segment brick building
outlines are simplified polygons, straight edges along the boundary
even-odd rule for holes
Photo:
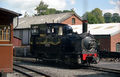
[[[88,27],[88,32],[89,32],[93,35],[94,35],[99,45],[99,50],[102,51],[109,51],[116,52],[114,51],[120,52],[120,23],[108,23],[106,24],[89,24]],[[75,32],[82,33],[82,25],[74,25],[76,26],[72,26]]]
[[[30,26],[31,24],[35,24],[50,23],[60,23],[72,25],[78,25],[82,24],[81,18],[75,13],[71,12],[69,12],[67,13],[54,14],[46,15],[36,16],[28,17],[24,17],[19,19],[19,23],[17,27],[14,27],[14,36],[18,37],[22,39],[22,45],[28,45],[30,41],[31,32],[30,31]]]

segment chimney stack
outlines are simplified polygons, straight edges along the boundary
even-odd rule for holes
[[[82,25],[82,33],[88,32],[87,31],[88,26],[87,28],[88,21],[86,20],[81,21],[83,22]]]

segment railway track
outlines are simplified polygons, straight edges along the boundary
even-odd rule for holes
[[[27,67],[16,64],[12,64],[14,65],[13,70],[22,74],[26,76],[27,77],[50,77],[50,76],[43,73],[35,70],[33,69],[31,69]]]
[[[111,73],[118,74],[120,74],[120,70],[113,69],[100,67],[92,66],[87,66],[83,68],[88,69],[98,71]]]
[[[114,74],[118,76],[119,77],[120,75],[120,70],[118,69],[119,70],[112,68],[98,67],[93,65],[89,66],[83,65],[78,66],[80,65],[76,66],[75,65],[75,69],[74,67],[72,68],[70,68],[67,67],[63,65],[61,66],[57,66],[56,62],[55,64],[51,63],[46,63],[48,64],[44,63],[40,63],[40,65],[41,65],[45,66],[44,65],[49,67],[47,68],[51,67],[57,67],[57,69],[62,68],[64,68],[61,70],[66,71],[63,69],[69,69],[71,71],[71,69],[72,69],[72,71],[74,71],[78,70],[77,72],[79,73],[79,70],[81,71],[81,70],[85,71],[85,70],[92,70],[98,72],[96,71],[101,72],[109,73],[108,74],[108,77],[110,76],[109,74],[113,74],[114,75]],[[30,61],[29,60],[28,64],[35,65],[35,63],[34,63]],[[53,69],[51,68],[50,69],[53,71]],[[34,67],[32,68],[36,68],[38,67]],[[50,71],[49,71],[50,73],[52,72]],[[60,72],[59,72],[59,73],[63,74]],[[113,76],[113,77],[117,77],[115,76]],[[23,62],[25,63],[24,60]],[[86,69],[84,70],[82,69]],[[85,73],[84,71],[83,73]],[[25,59],[25,61],[26,61],[26,60]],[[39,65],[39,62],[38,63]],[[69,71],[68,70],[68,72],[69,72]],[[74,75],[74,72],[73,73]],[[52,77],[53,77],[53,76],[52,75]],[[112,76],[111,76],[111,77],[112,77]]]

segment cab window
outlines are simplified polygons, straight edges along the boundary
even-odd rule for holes
[[[45,24],[41,24],[43,25],[39,25],[39,33],[42,34],[46,34],[47,28]]]
[[[61,25],[59,28],[58,36],[59,35],[63,35],[63,29]]]
[[[52,34],[60,35],[63,35],[63,30],[62,26],[56,26],[58,25],[52,27],[52,32],[51,30]]]
[[[32,26],[32,34],[34,34],[38,33],[38,26]]]

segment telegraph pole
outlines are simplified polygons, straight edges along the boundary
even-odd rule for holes
[[[83,12],[86,13],[88,9],[88,0],[83,0]],[[87,16],[86,18],[83,19],[86,20],[87,20]]]
[[[118,8],[119,12],[118,10],[120,16],[120,0],[118,0]]]

